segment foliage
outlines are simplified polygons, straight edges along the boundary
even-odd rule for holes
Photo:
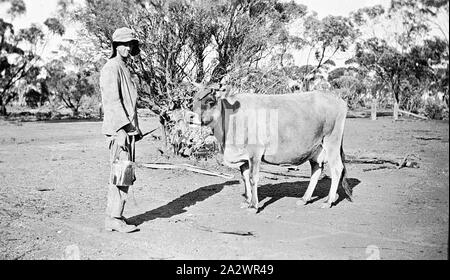
[[[171,112],[169,135],[169,141],[172,146],[174,154],[184,156],[182,157],[202,158],[200,157],[206,158],[211,157],[219,148],[217,141],[212,135],[212,131],[209,127],[196,126],[192,127],[188,125],[186,115],[190,111],[178,109]]]
[[[328,16],[319,21],[316,14],[314,14],[307,17],[304,23],[305,27],[304,38],[306,42],[306,46],[309,50],[308,63],[304,69],[304,73],[302,77],[302,82],[305,86],[307,92],[310,88],[310,83],[314,80],[315,76],[320,74],[322,70],[327,71],[330,66],[336,65],[332,59],[337,52],[343,52],[347,51],[354,41],[358,34],[350,19],[342,16]],[[310,58],[312,54],[317,64],[310,64],[314,67],[309,68]]]
[[[350,108],[355,108],[359,106],[365,106],[364,98],[368,90],[368,86],[364,76],[358,70],[351,67],[341,67],[335,69],[329,73],[328,77],[328,81],[333,89],[339,90],[341,97],[348,102],[347,103]]]
[[[21,81],[25,81],[28,83],[35,83],[40,72],[36,65],[40,58],[37,52],[37,46],[43,42],[45,36],[41,28],[35,24],[31,24],[29,27],[15,30],[13,25],[0,17],[0,115],[6,115],[6,107],[10,102],[18,97],[18,86]],[[7,1],[3,0],[4,4],[9,4],[8,14],[13,18],[23,14],[27,11],[24,1],[20,0],[11,0]],[[45,23],[50,30],[63,35],[65,29],[62,29],[57,19],[48,19]]]
[[[46,65],[47,77],[43,81],[50,92],[60,100],[65,106],[73,111],[74,116],[78,115],[80,106],[82,105],[83,97],[86,96],[90,96],[94,95],[96,91],[94,86],[94,82],[90,79],[91,73],[90,71],[82,69],[76,72],[71,71],[66,73],[65,70],[65,65],[59,60],[54,60]]]
[[[192,81],[207,83],[220,81],[225,79],[239,83],[251,72],[258,71],[258,63],[271,52],[271,45],[275,42],[280,31],[299,14],[303,14],[306,7],[293,2],[283,3],[274,0],[188,1],[127,1],[87,0],[85,6],[73,13],[73,18],[83,24],[91,38],[95,39],[99,48],[105,51],[110,49],[112,34],[117,27],[128,26],[135,30],[140,42],[141,53],[130,62],[130,67],[137,80],[140,106],[145,106],[160,116],[163,125],[170,129],[171,123],[170,116],[172,111],[178,109],[189,109],[192,104],[193,90],[188,89],[187,82]]]
[[[431,119],[435,119],[439,120],[444,119],[448,119],[448,107],[446,107],[432,99],[430,99],[425,102],[424,111],[425,115]]]
[[[444,36],[440,38],[427,36],[432,27],[439,27],[439,30],[443,31],[436,21],[437,16],[442,12],[446,13],[448,19],[448,1],[431,1],[393,0],[389,9],[385,10],[381,6],[367,7],[352,13],[351,18],[359,26],[376,23],[376,19],[383,16],[385,20],[391,20],[391,23],[401,27],[393,37],[384,39],[380,37],[362,38],[356,45],[356,53],[351,62],[355,63],[360,70],[365,72],[367,76],[373,77],[372,84],[377,92],[386,86],[392,94],[395,100],[400,103],[406,110],[417,111],[424,105],[420,98],[425,94],[434,95],[444,92],[444,100],[448,100],[448,82],[446,78],[448,71],[448,32],[442,32]]]
[[[409,52],[402,52],[388,45],[385,41],[372,38],[356,46],[355,62],[368,72],[372,72],[384,85],[388,86],[397,102],[400,102],[402,97],[404,103],[408,103],[408,99],[414,98],[414,95],[423,94],[426,89],[431,88],[431,84],[436,84],[438,79],[436,68],[433,67],[437,62],[442,60],[446,55],[442,42],[437,39],[431,40],[425,40],[424,46],[413,46]]]

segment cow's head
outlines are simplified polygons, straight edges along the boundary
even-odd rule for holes
[[[194,97],[193,112],[194,110],[195,115],[192,119],[192,123],[199,125],[207,125],[212,126],[220,118],[221,110],[221,99],[225,99],[228,91],[225,86],[218,84],[203,85],[199,84],[195,84],[198,90]]]

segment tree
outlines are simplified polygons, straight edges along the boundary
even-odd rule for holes
[[[47,76],[43,83],[45,84],[45,88],[60,100],[68,108],[72,110],[74,116],[77,116],[84,97],[94,95],[96,91],[92,80],[90,80],[91,72],[85,69],[82,69],[77,72],[71,71],[67,73],[65,71],[65,67],[63,62],[59,60],[54,60],[46,65]]]
[[[437,72],[444,73],[448,65],[448,34],[444,34],[443,39],[434,38],[428,35],[437,15],[443,11],[448,16],[448,1],[421,0],[417,1],[407,0],[394,0],[387,11],[382,6],[366,7],[351,14],[352,20],[362,34],[366,33],[370,36],[361,36],[357,42],[355,59],[349,62],[356,62],[361,71],[365,73],[367,77],[372,77],[371,82],[377,92],[386,86],[392,94],[394,101],[394,119],[398,119],[398,108],[402,105],[405,109],[415,111],[420,104],[422,95],[439,84]],[[445,74],[440,77],[445,79]],[[383,26],[384,22],[388,25]],[[379,31],[383,31],[380,35]]]
[[[117,27],[128,26],[135,30],[141,43],[141,55],[131,60],[131,67],[138,80],[139,101],[164,120],[167,114],[180,99],[192,99],[193,89],[185,91],[178,90],[179,86],[185,88],[185,83],[192,81],[217,82],[231,74],[231,81],[242,78],[240,74],[253,67],[262,59],[264,52],[270,51],[269,45],[281,26],[279,23],[283,21],[288,22],[294,13],[287,7],[293,7],[293,3],[277,4],[275,0],[191,1],[137,1],[129,0],[123,1],[87,0],[85,6],[74,13],[74,19],[83,23],[90,36],[94,38],[101,50],[110,50],[112,34]]]
[[[309,48],[306,67],[304,69],[305,71],[302,80],[306,91],[310,91],[310,83],[316,74],[319,74],[322,69],[326,70],[328,66],[334,66],[335,64],[332,59],[337,52],[346,52],[355,40],[358,34],[349,18],[338,16],[328,16],[321,20],[317,19],[317,14],[313,14],[306,18],[305,23],[304,40],[306,40],[306,48]],[[315,64],[310,63],[311,59],[310,58],[312,54],[316,62]],[[309,67],[311,65],[314,67]]]
[[[45,36],[41,28],[37,25],[33,24],[29,27],[16,31],[12,24],[0,18],[0,115],[6,115],[6,106],[19,95],[16,87],[20,81],[25,79],[34,80],[39,73],[35,71],[36,65],[40,58],[37,54],[37,48],[44,40]],[[12,0],[8,1],[2,0],[3,5],[9,4],[8,14],[13,18],[26,13],[26,8],[25,3],[21,0]],[[55,31],[60,34],[62,34],[61,26],[57,24],[57,20],[49,20],[45,22],[50,31]]]
[[[409,40],[408,34],[418,34],[428,32],[434,27],[439,31],[443,39],[447,44],[447,49],[449,42],[448,26],[449,8],[449,0],[392,0],[390,9],[389,9],[391,16],[400,15],[403,20],[403,24],[406,28],[406,32],[404,33]]]
[[[436,83],[439,76],[437,76],[433,64],[441,62],[443,57],[445,57],[445,43],[440,40],[426,40],[424,45],[420,46],[414,46],[409,52],[403,53],[396,49],[387,45],[385,41],[372,38],[361,44],[357,45],[355,57],[355,61],[368,72],[373,72],[382,83],[388,86],[392,93],[395,102],[394,113],[394,119],[397,119],[398,108],[403,104],[407,104],[410,99],[419,94],[419,96],[426,90]]]
[[[278,64],[280,68],[288,67],[294,64],[294,57],[290,51],[294,49],[300,49],[307,43],[298,33],[294,33],[290,25],[300,21],[302,19],[307,15],[308,11],[307,6],[293,2],[288,3],[278,3],[275,7],[280,14],[280,18],[278,22],[278,30],[273,43],[275,48],[275,52],[272,57],[272,61]]]
[[[372,38],[361,44],[358,43],[356,47],[355,60],[358,64],[367,70],[367,72],[373,72],[382,82],[388,86],[393,94],[394,102],[394,119],[397,119],[397,112],[400,101],[400,96],[402,87],[402,83],[409,75],[407,67],[407,58],[394,48],[388,46],[384,40],[379,40],[376,38]]]
[[[368,90],[368,84],[367,77],[356,68],[349,66],[351,67],[340,67],[333,70],[328,73],[328,77],[327,79],[330,84],[332,88],[339,90],[341,92],[341,96],[347,101],[349,107],[353,108],[359,105],[363,105],[362,95],[365,95]]]

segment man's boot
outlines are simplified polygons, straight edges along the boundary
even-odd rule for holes
[[[123,215],[127,195],[128,191],[128,187],[121,187],[110,185],[109,188],[107,206],[106,212],[107,216],[105,219],[105,230],[109,231],[128,232],[132,232],[138,229],[135,225],[129,225]]]
[[[134,225],[130,225],[126,224],[126,222],[120,218],[109,217],[105,217],[105,230],[110,231],[116,231],[124,233],[128,233],[136,231],[138,228]]]

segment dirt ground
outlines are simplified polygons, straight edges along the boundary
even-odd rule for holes
[[[234,179],[229,180],[180,170],[137,169],[137,180],[126,206],[125,216],[140,227],[140,231],[130,234],[103,231],[103,224],[109,168],[107,147],[104,137],[100,133],[101,121],[89,121],[21,122],[0,120],[0,259],[60,259],[74,257],[69,251],[77,247],[80,259],[371,259],[448,259],[449,187],[449,122],[404,120],[393,123],[390,118],[381,118],[376,121],[365,119],[348,119],[345,132],[344,149],[347,155],[356,157],[369,156],[400,159],[407,154],[414,154],[420,158],[418,168],[366,170],[380,165],[347,164],[350,184],[353,188],[354,203],[344,200],[331,209],[320,209],[321,200],[328,192],[331,180],[326,176],[320,181],[315,193],[319,200],[306,206],[295,205],[305,191],[309,180],[309,164],[302,165],[299,171],[291,171],[285,175],[271,175],[262,178],[259,193],[261,210],[257,215],[241,207],[243,187],[237,171],[218,166],[214,160],[194,164],[235,174]],[[157,150],[160,142],[150,136],[137,144],[137,163],[168,162]],[[156,118],[140,118],[144,132],[156,127]]]

